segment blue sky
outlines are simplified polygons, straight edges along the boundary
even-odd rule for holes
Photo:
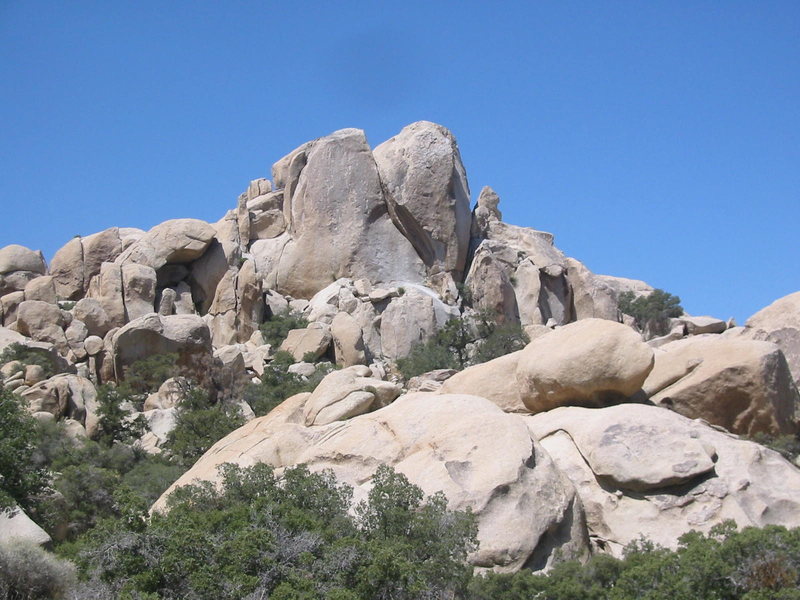
[[[458,139],[474,198],[485,184],[497,189],[505,221],[554,232],[557,246],[596,272],[642,279],[680,296],[688,312],[743,319],[779,297],[800,289],[797,228],[800,221],[800,2],[620,2],[147,2],[53,2],[0,0],[0,246],[15,242],[42,250],[48,258],[75,234],[86,235],[113,225],[148,228],[169,218],[194,217],[216,222],[253,178],[269,176],[270,164],[301,143],[344,127],[364,128],[373,147],[415,120],[433,120],[451,129]]]

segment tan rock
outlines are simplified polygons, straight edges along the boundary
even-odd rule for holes
[[[788,433],[795,431],[798,395],[783,355],[775,344],[743,339],[733,339],[715,335],[691,337],[664,345],[656,355],[655,366],[644,387],[653,402],[691,418],[700,418],[736,433],[751,435],[757,432]]]
[[[20,303],[17,309],[17,317],[16,324],[19,332],[37,341],[49,342],[56,345],[62,354],[66,354],[69,349],[67,340],[62,328],[65,324],[64,316],[58,306],[40,301],[32,300]]]
[[[641,336],[625,325],[602,319],[586,319],[565,326],[532,341],[521,353],[517,370],[517,381],[522,402],[531,412],[536,413],[564,405],[601,406],[624,401],[640,389],[653,365],[653,351],[642,341]]]
[[[66,374],[60,374],[35,384],[20,394],[32,413],[41,412],[48,412],[58,419],[68,417],[82,424],[91,436],[97,427],[97,395],[93,383],[85,378],[76,375]]]
[[[748,319],[745,325],[745,335],[753,339],[773,342],[781,349],[785,356],[796,385],[800,388],[800,292],[795,292],[777,300]]]
[[[440,393],[447,394],[470,394],[480,396],[491,401],[506,412],[521,413],[526,413],[530,412],[523,402],[520,396],[516,373],[522,351],[516,351],[484,363],[469,367],[447,379],[441,387]]]
[[[20,304],[26,299],[23,291],[18,291],[5,294],[0,297],[0,310],[3,315],[3,324],[7,327],[16,322],[17,316],[17,310]]]
[[[109,327],[118,327],[126,324],[126,314],[124,302],[124,288],[121,265],[104,261],[101,266],[98,274],[92,278],[87,291],[87,298],[98,300],[106,316],[106,322]],[[89,328],[92,333],[99,334],[95,329]]]
[[[25,287],[24,291],[26,300],[38,300],[52,304],[56,304],[58,299],[56,293],[55,285],[51,276],[41,276],[29,281]]]
[[[506,414],[487,400],[473,396],[446,395],[421,394],[407,394],[381,410],[323,426],[305,427],[298,423],[304,398],[291,398],[265,417],[254,420],[217,443],[170,490],[195,480],[217,480],[216,467],[225,461],[245,466],[265,462],[279,468],[304,463],[313,471],[331,468],[338,479],[354,487],[354,500],[364,499],[371,485],[370,478],[379,464],[389,464],[428,494],[443,491],[452,510],[471,509],[476,515],[480,548],[469,560],[477,566],[512,572],[526,565],[537,570],[552,564],[557,553],[564,558],[579,558],[585,553],[586,543],[581,509],[571,484],[560,474],[549,457],[531,437],[520,417]],[[163,510],[164,495],[153,508]]]
[[[683,324],[688,335],[717,334],[724,332],[727,327],[726,322],[720,319],[708,316],[691,316],[687,315],[676,319]]]
[[[401,389],[399,385],[369,377],[371,371],[364,365],[358,365],[333,372],[325,376],[306,402],[304,409],[305,422],[306,426],[315,425],[324,425],[336,421],[343,420],[387,406],[400,395]]]
[[[88,355],[95,356],[99,354],[103,349],[103,339],[96,335],[89,335],[84,341],[84,347]]]
[[[800,526],[800,471],[779,455],[758,445],[715,430],[698,421],[691,421],[675,413],[651,406],[630,404],[598,409],[566,407],[524,418],[533,433],[560,469],[574,483],[586,512],[587,524],[594,549],[620,556],[625,545],[643,536],[655,543],[670,548],[676,548],[678,537],[691,530],[707,532],[715,525],[727,519],[734,519],[740,527],[776,524],[792,527]]]
[[[450,272],[456,280],[461,280],[464,273],[471,226],[470,194],[466,175],[455,139],[445,127],[421,120],[406,127],[399,134],[376,147],[373,153],[382,182],[385,187],[387,204],[394,223],[414,247],[431,272]]]
[[[307,328],[290,330],[287,337],[280,346],[280,350],[288,352],[297,360],[302,360],[309,353],[313,355],[314,359],[320,358],[326,351],[331,341],[331,335],[329,330],[321,328]]]
[[[264,273],[266,287],[272,288],[285,295],[308,299],[331,281],[343,276],[381,281],[400,280],[421,282],[425,268],[411,245],[395,227],[389,215],[374,159],[363,132],[355,129],[345,129],[310,143],[305,149],[292,154],[296,157],[307,155],[305,161],[287,157],[289,175],[279,175],[289,179],[284,192],[284,215],[289,233],[272,239],[255,241],[251,250],[256,256],[259,272]],[[274,258],[262,261],[257,255],[263,252],[263,242],[271,242],[268,247]],[[293,190],[295,172],[299,173]],[[320,248],[332,249],[321,253]],[[280,166],[278,171],[288,171]]]
[[[511,273],[515,271],[515,266],[505,262],[493,252],[491,242],[483,241],[476,251],[465,282],[471,293],[473,306],[479,310],[483,310],[495,315],[500,319],[507,322],[519,322],[519,311],[515,291],[511,281]],[[528,309],[538,311],[538,289],[536,289],[536,303],[533,302],[528,289],[524,297],[529,306],[536,306],[536,309]],[[536,283],[538,283],[538,269],[535,270]],[[537,322],[536,316],[531,318],[531,322]],[[541,323],[541,316],[537,321]]]
[[[34,251],[20,245],[12,244],[7,246],[0,248],[0,274],[5,274],[17,271],[22,271],[35,273],[41,275],[46,274],[46,266],[41,251]]]
[[[119,264],[134,263],[145,265],[157,270],[169,263],[189,263],[201,257],[215,236],[215,230],[209,223],[196,219],[173,219],[160,224],[154,227],[122,253],[115,261]]]
[[[102,338],[111,328],[108,317],[100,300],[92,298],[85,298],[78,301],[73,308],[72,312],[75,318],[83,322],[86,326],[90,335],[97,336]]]
[[[155,354],[178,353],[178,365],[188,370],[201,383],[209,381],[212,356],[210,331],[201,317],[194,315],[174,315],[164,317],[153,313],[134,320],[115,332],[111,340],[111,354],[114,366],[114,372],[119,378],[125,367],[139,360]]]
[[[366,358],[361,327],[355,319],[346,312],[339,312],[334,318],[331,325],[331,332],[337,364],[347,367],[359,364],[365,364]]]
[[[154,306],[156,290],[156,273],[154,269],[148,266],[134,263],[127,263],[122,265],[121,271],[126,321],[130,321],[140,317],[154,312]]]

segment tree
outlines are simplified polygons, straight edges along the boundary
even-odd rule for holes
[[[639,329],[652,337],[667,334],[669,319],[681,316],[684,311],[680,304],[680,298],[660,289],[655,289],[650,294],[637,297],[632,291],[623,292],[618,298],[618,307],[620,311],[633,317]]]
[[[14,394],[0,387],[0,510],[17,504],[24,508],[28,508],[34,504],[36,496],[46,489],[48,481],[46,470],[34,463],[36,422],[22,405],[21,400]]]

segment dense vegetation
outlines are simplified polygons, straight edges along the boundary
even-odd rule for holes
[[[511,323],[498,323],[491,315],[482,312],[477,314],[474,318],[462,317],[449,320],[440,330],[427,341],[414,347],[408,356],[397,361],[397,367],[406,379],[437,369],[451,369],[460,370],[471,365],[482,363],[523,348],[529,340],[521,326]]]
[[[660,289],[655,289],[650,294],[637,297],[632,291],[624,292],[619,296],[618,305],[620,311],[633,317],[638,328],[650,337],[665,335],[668,331],[669,319],[681,316],[684,312],[680,304],[680,298]]]

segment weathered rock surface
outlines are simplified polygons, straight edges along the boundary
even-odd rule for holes
[[[269,240],[259,240],[251,250],[263,254],[266,249],[273,257],[268,259],[256,260],[268,286],[293,297],[309,298],[331,281],[344,276],[356,278],[364,277],[374,282],[394,280],[422,281],[424,266],[411,244],[395,227],[389,215],[376,165],[363,132],[355,129],[346,129],[311,142],[291,154],[289,159],[291,176],[275,174],[276,185],[286,178],[284,193],[284,214],[288,233]],[[284,167],[276,166],[274,170],[283,171]],[[336,251],[320,251],[321,247]]]
[[[115,332],[112,338],[112,356],[116,376],[121,377],[124,367],[144,358],[157,354],[178,353],[178,365],[193,372],[199,381],[205,381],[209,378],[212,353],[211,338],[209,328],[201,317],[194,315],[183,315],[161,316],[153,313],[134,320]]]
[[[15,540],[28,542],[39,545],[47,545],[52,541],[49,535],[40,527],[20,508],[15,506],[11,508],[0,511],[0,544],[12,544]]]
[[[311,327],[303,329],[298,329],[290,330],[286,338],[280,346],[280,350],[288,352],[297,360],[303,360],[307,354],[312,354],[315,360],[321,357],[326,351],[331,341],[331,334],[327,328],[317,327]]]
[[[748,319],[745,325],[745,335],[753,339],[773,342],[781,349],[785,356],[796,385],[800,388],[800,292],[795,292],[777,300]]]
[[[92,382],[82,376],[67,374],[60,374],[35,384],[21,394],[29,409],[32,413],[41,412],[47,412],[51,414],[57,419],[68,417],[83,425],[90,436],[95,432],[98,421],[97,408],[97,394]]]
[[[700,418],[736,433],[751,435],[758,432],[789,433],[796,431],[796,413],[800,399],[783,355],[777,346],[771,343],[713,335],[707,335],[683,339],[664,345],[656,352],[654,368],[643,387],[654,403],[673,410],[690,418]]]
[[[335,351],[336,364],[347,367],[360,364],[365,364],[366,358],[362,329],[356,320],[346,312],[338,312],[331,323],[331,333]]]
[[[330,425],[307,427],[301,425],[307,394],[290,398],[266,417],[256,419],[221,440],[166,492],[197,479],[216,480],[216,468],[225,461],[247,466],[263,461],[279,468],[304,463],[314,471],[331,468],[339,480],[354,486],[355,501],[365,497],[370,487],[370,478],[379,464],[389,464],[428,494],[443,490],[452,509],[472,509],[478,519],[480,548],[470,561],[479,566],[514,572],[524,565],[540,569],[551,563],[559,549],[563,557],[584,555],[586,546],[581,509],[571,485],[557,470],[548,455],[533,441],[524,423],[516,416],[506,414],[485,399],[463,395],[433,396],[425,393],[405,395],[381,410]],[[164,509],[164,495],[153,508]]]
[[[714,525],[731,518],[741,526],[779,523],[789,527],[800,526],[800,471],[776,453],[758,445],[715,430],[702,423],[654,406],[631,404],[598,409],[566,407],[524,418],[535,437],[574,484],[583,503],[593,548],[620,556],[623,546],[643,535],[658,544],[675,549],[679,535],[693,529],[707,532]]]
[[[174,219],[162,223],[156,226],[135,242],[114,260],[119,264],[134,263],[148,266],[156,270],[169,263],[188,263],[201,257],[215,236],[215,230],[209,223],[196,219]]]
[[[640,335],[625,325],[602,319],[586,319],[565,326],[532,341],[521,352],[517,369],[517,381],[521,399],[530,412],[536,413],[567,405],[586,406],[601,406],[620,402],[634,395],[641,387],[653,366],[653,352],[642,340]]]
[[[462,279],[466,261],[471,226],[470,195],[466,175],[455,139],[450,131],[439,125],[424,120],[407,126],[397,135],[376,147],[373,153],[386,194],[386,199],[393,222],[412,244],[427,267],[434,273],[442,271],[449,272],[458,282]]]
[[[488,399],[506,412],[519,413],[526,413],[530,412],[521,399],[517,379],[517,367],[523,351],[518,351],[500,357],[484,363],[469,367],[455,374],[444,381],[440,390],[442,394],[472,394]]]

